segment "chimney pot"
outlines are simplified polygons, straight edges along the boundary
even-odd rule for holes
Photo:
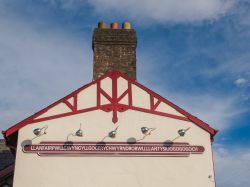
[[[106,25],[106,23],[102,21],[101,20],[98,24],[98,28],[103,29],[107,28]]]
[[[118,29],[118,23],[117,22],[113,22],[112,24],[111,22],[111,29]]]
[[[125,29],[131,29],[131,24],[129,22],[125,22],[122,24],[122,28]]]

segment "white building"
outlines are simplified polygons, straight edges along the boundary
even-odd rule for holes
[[[82,87],[3,132],[8,145],[16,156],[13,187],[66,187],[70,186],[79,187],[164,187],[168,186],[175,187],[215,187],[215,182],[212,149],[211,145],[216,131],[207,124],[141,84],[135,80],[135,59],[136,37],[135,32],[128,23],[124,24],[122,29],[117,29],[114,23],[111,29],[105,28],[104,23],[100,23],[93,36],[94,64],[94,81]],[[129,42],[129,38],[134,41]]]

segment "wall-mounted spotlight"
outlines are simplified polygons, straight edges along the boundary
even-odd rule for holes
[[[108,136],[111,138],[115,138],[117,133],[117,131],[119,126],[117,126],[116,129],[110,132],[109,132]]]
[[[67,141],[69,141],[69,137],[72,136],[83,137],[83,132],[81,128],[82,124],[80,124],[80,128],[74,133],[72,133],[68,134],[67,139]]]
[[[180,137],[184,137],[186,134],[186,132],[191,128],[189,127],[186,129],[180,129],[176,132],[178,132],[178,136],[173,139],[172,141],[171,139],[172,142],[180,138]]]
[[[142,126],[141,131],[143,134],[147,134],[149,130],[149,128],[147,127],[143,127]]]
[[[83,132],[81,128],[82,123],[81,125],[80,123],[80,128],[76,131],[75,136],[82,137],[83,137]]]
[[[140,139],[135,141],[140,141],[145,139],[147,136],[151,135],[151,132],[155,130],[157,128],[155,128],[141,127],[141,131],[144,136]]]
[[[111,131],[104,137],[103,138],[100,142],[105,142],[103,141],[107,138],[115,138],[117,134],[117,131],[119,127],[118,125],[114,130]]]
[[[178,130],[178,131],[179,136],[183,136],[181,137],[185,136],[186,132],[191,128],[189,127],[186,129],[182,129]]]
[[[33,130],[33,132],[36,136],[40,136],[46,134],[47,132],[46,131],[48,127],[49,126],[45,126],[41,128],[37,128]]]
[[[141,132],[145,135],[150,135],[153,130],[155,130],[155,128],[141,127]]]

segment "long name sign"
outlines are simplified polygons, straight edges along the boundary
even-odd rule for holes
[[[191,145],[187,143],[171,143],[173,144],[165,143],[139,142],[130,144],[123,142],[79,142],[42,142],[39,144],[30,145],[26,145],[22,148],[24,153],[36,153],[41,156],[58,155],[72,155],[72,156],[76,155],[83,156],[149,156],[147,157],[156,156],[162,157],[169,156],[188,156],[191,154],[201,154],[205,150],[203,146]]]

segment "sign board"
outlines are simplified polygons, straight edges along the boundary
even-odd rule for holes
[[[40,144],[26,145],[22,148],[24,153],[36,153],[40,156],[64,155],[75,156],[73,155],[84,156],[113,156],[111,157],[127,156],[134,157],[132,156],[153,157],[184,156],[188,156],[191,154],[202,154],[205,150],[203,146],[195,145],[189,145],[189,143],[169,143],[163,142],[165,143],[155,142],[139,142],[131,144],[124,142],[41,142]]]

